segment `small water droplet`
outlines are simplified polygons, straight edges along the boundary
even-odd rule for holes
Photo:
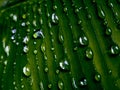
[[[45,67],[44,71],[47,72],[49,71],[48,67]]]
[[[36,55],[37,54],[37,50],[35,50],[32,52]]]
[[[80,86],[82,86],[82,87],[87,85],[87,79],[86,78],[82,78],[80,81]]]
[[[17,30],[16,29],[12,29],[12,34],[15,34]]]
[[[67,8],[66,6],[64,9],[65,14],[66,13],[68,9]]]
[[[119,46],[118,45],[115,45],[111,46],[111,47],[110,51],[112,55],[116,55],[119,54],[120,50]]]
[[[108,71],[108,74],[112,74],[112,70],[110,68]]]
[[[95,81],[100,82],[101,80],[101,75],[98,73],[96,73],[94,77]]]
[[[58,16],[54,13],[52,15],[52,21],[54,24],[58,24],[59,20]]]
[[[52,86],[52,84],[48,84],[48,85],[49,90]]]
[[[35,39],[38,38],[44,38],[44,36],[42,30],[38,30],[40,31],[36,31],[33,35],[33,36]]]
[[[13,19],[16,23],[17,19],[17,15],[13,15]]]
[[[93,17],[89,14],[87,15],[88,19],[91,19]]]
[[[64,38],[61,31],[59,33],[59,39],[60,43],[63,43],[64,42]]]
[[[22,21],[21,26],[25,27],[23,26],[26,26],[26,24],[27,23],[23,22]]]
[[[29,37],[27,36],[25,36],[23,40],[23,43],[27,44],[29,41]]]
[[[6,59],[4,62],[5,67],[6,66],[8,62],[7,61]]]
[[[109,27],[107,28],[105,33],[107,34],[105,35],[111,35],[112,33],[111,27],[110,29]]]
[[[65,59],[60,61],[59,64],[60,68],[64,71],[69,71],[70,70],[70,66],[69,63],[66,58]]]
[[[45,52],[45,45],[44,41],[41,45],[41,50],[44,54]]]
[[[26,76],[30,76],[31,74],[30,67],[31,66],[27,65],[23,67],[23,74]]]
[[[40,85],[40,90],[44,90],[43,83],[41,80]]]
[[[26,14],[23,14],[22,17],[24,19],[26,19]]]
[[[58,82],[58,88],[61,90],[63,90],[64,86],[63,82],[60,80]]]
[[[80,45],[84,46],[88,45],[89,42],[87,37],[85,36],[81,36],[80,38],[79,36],[79,41]]]
[[[25,86],[23,85],[21,85],[22,90]]]
[[[91,48],[89,47],[88,47],[85,52],[85,54],[86,58],[91,59],[93,59],[93,52]]]
[[[57,68],[56,73],[56,74],[60,74],[58,73],[60,72]]]
[[[6,46],[4,49],[7,55],[8,56],[9,56],[10,46]]]
[[[99,17],[103,19],[105,18],[105,14],[101,7],[99,5],[98,8],[97,7]]]
[[[37,20],[33,20],[33,26],[37,27],[35,26],[37,26],[36,21]]]
[[[72,84],[73,88],[77,89],[78,88],[76,83],[75,78],[72,78]]]
[[[23,50],[26,54],[29,50],[28,46],[24,46],[23,49]]]
[[[56,10],[57,8],[56,4],[55,6],[54,4],[53,9]]]

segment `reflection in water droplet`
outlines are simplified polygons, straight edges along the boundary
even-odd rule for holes
[[[94,81],[100,82],[101,80],[101,75],[98,73],[96,73],[94,79],[96,80]]]
[[[35,39],[38,38],[44,38],[44,36],[42,30],[38,30],[40,31],[36,31],[33,35],[33,36]]]
[[[85,52],[86,58],[91,59],[93,59],[93,52],[91,48],[89,47],[88,47]]]
[[[86,78],[82,78],[80,81],[80,86],[82,86],[82,87],[87,85],[87,79]]]
[[[63,90],[64,85],[62,81],[60,79],[58,82],[58,88],[61,90]]]
[[[58,24],[59,20],[58,16],[54,13],[52,15],[52,21],[54,24]]]
[[[30,68],[29,65],[27,65],[23,67],[23,74],[26,76],[30,76],[31,74]]]
[[[68,61],[66,59],[65,57],[65,59],[60,61],[59,64],[60,68],[65,71],[69,71],[70,70],[70,66]]]
[[[80,45],[86,46],[86,44],[87,46],[89,42],[87,37],[85,36],[81,36],[80,38],[79,36],[79,41]]]
[[[120,50],[119,46],[118,45],[115,45],[111,46],[111,47],[110,51],[112,55],[116,55],[119,54]]]
[[[24,46],[23,49],[23,50],[26,54],[29,50],[28,46]]]
[[[106,30],[106,35],[111,35],[112,33],[111,27],[110,29],[109,26]]]

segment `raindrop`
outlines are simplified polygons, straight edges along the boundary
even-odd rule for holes
[[[109,27],[107,28],[105,33],[107,34],[105,35],[111,35],[112,33],[111,27],[110,29]]]
[[[82,86],[82,87],[87,85],[87,79],[86,78],[82,78],[80,81],[80,86]]]
[[[59,19],[57,15],[54,13],[52,15],[52,21],[54,24],[58,24]]]
[[[79,36],[79,41],[80,45],[84,46],[88,45],[89,42],[87,37],[85,36],[81,36],[80,38]]]
[[[33,36],[35,39],[38,38],[44,38],[44,36],[42,30],[38,30],[40,31],[36,31],[33,35]]]
[[[30,68],[29,65],[27,65],[23,67],[23,74],[26,76],[30,76],[31,74]]]
[[[28,46],[24,46],[23,49],[23,50],[26,54],[29,50]]]
[[[70,66],[68,61],[66,59],[65,57],[65,59],[60,61],[59,64],[61,70],[65,71],[69,71],[70,70]]]
[[[27,44],[29,41],[29,37],[27,36],[25,36],[23,40],[23,43]]]
[[[101,75],[98,73],[96,73],[94,77],[95,81],[100,82],[101,80]]]
[[[58,88],[61,90],[63,90],[64,86],[63,82],[60,80],[58,82]]]
[[[119,46],[118,45],[115,45],[111,46],[111,47],[110,51],[112,55],[116,55],[119,54],[120,50]]]
[[[93,59],[93,52],[91,48],[89,47],[88,47],[85,52],[85,54],[86,58],[91,59]]]

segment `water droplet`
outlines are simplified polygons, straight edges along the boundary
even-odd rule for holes
[[[111,35],[112,33],[111,27],[110,29],[109,27],[107,28],[105,33],[107,34],[105,35]]]
[[[54,13],[52,15],[52,21],[54,24],[58,24],[59,19],[57,15]]]
[[[33,35],[33,36],[35,39],[38,38],[44,38],[44,36],[42,30],[38,30],[40,31],[36,31]]]
[[[23,14],[22,17],[24,19],[26,19],[26,14]]]
[[[47,72],[48,72],[49,68],[48,70],[48,67],[45,67],[44,71]]]
[[[98,73],[96,73],[94,79],[96,80],[94,81],[100,82],[101,80],[101,75]]]
[[[112,70],[110,68],[108,71],[108,74],[112,74]]]
[[[40,90],[44,90],[43,83],[41,80],[40,85]]]
[[[87,79],[86,78],[82,78],[80,81],[80,86],[82,86],[82,87],[87,85]]]
[[[10,46],[6,46],[4,49],[7,55],[8,56],[9,56]]]
[[[45,43],[43,42],[41,46],[41,50],[44,54],[45,50]]]
[[[70,66],[68,61],[66,59],[65,57],[65,59],[60,61],[59,64],[60,68],[65,71],[69,71],[70,70]]]
[[[89,13],[87,17],[89,18],[87,19],[89,19],[93,18],[92,17]]]
[[[22,85],[21,84],[21,88],[24,88],[26,86]]]
[[[84,46],[88,45],[89,42],[87,37],[85,36],[81,36],[79,39],[79,41],[80,45]]]
[[[64,85],[62,81],[60,79],[58,82],[58,88],[61,90],[63,90]]]
[[[26,54],[29,50],[28,46],[24,46],[23,49],[23,50]]]
[[[33,20],[33,26],[37,27],[35,26],[37,26],[36,21],[37,20]]]
[[[17,30],[16,29],[12,29],[12,34],[15,34]]]
[[[26,24],[25,22],[22,22],[21,25],[22,26],[24,27]]]
[[[58,70],[56,70],[56,74],[59,74],[60,71]]]
[[[68,12],[66,11],[68,10],[66,6],[64,9],[64,12]]]
[[[60,43],[63,43],[64,42],[64,38],[61,31],[59,33],[59,39]]]
[[[35,56],[37,54],[37,50],[34,50],[33,54],[34,52]]]
[[[13,15],[13,20],[16,21],[17,21],[17,15]]]
[[[105,18],[105,14],[101,7],[99,5],[98,8],[97,7],[99,17],[103,19]]]
[[[110,51],[112,55],[116,55],[119,54],[120,50],[119,46],[118,45],[115,45],[111,46],[111,47]]]
[[[48,84],[48,88],[51,88],[52,86],[52,84]]]
[[[91,59],[93,59],[93,52],[91,48],[89,47],[88,47],[85,52],[85,54],[86,58]]]
[[[76,83],[75,78],[72,78],[72,84],[73,88],[77,89],[78,88]]]
[[[7,61],[6,59],[4,62],[5,67],[6,66],[8,62]]]
[[[53,9],[56,10],[57,8],[56,4],[55,6],[54,4]]]
[[[25,36],[23,40],[23,43],[27,44],[29,41],[29,37],[27,36]]]
[[[31,74],[30,68],[29,65],[27,65],[23,67],[23,74],[26,76],[30,76]]]

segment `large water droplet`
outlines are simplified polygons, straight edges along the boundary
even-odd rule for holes
[[[79,36],[79,41],[80,45],[84,46],[88,45],[89,42],[87,37],[85,36],[81,36],[80,38]]]
[[[54,13],[52,15],[52,21],[54,24],[58,24],[59,20],[58,16]]]
[[[68,61],[66,59],[65,57],[65,59],[60,61],[59,64],[60,68],[62,69],[60,70],[69,71],[70,70],[70,66]]]
[[[23,49],[23,50],[26,54],[29,50],[28,46],[24,46]]]
[[[101,75],[98,73],[96,73],[94,77],[95,81],[100,82],[101,80]]]
[[[112,55],[116,55],[119,54],[120,50],[119,46],[118,45],[115,45],[111,46],[111,47],[110,51]]]
[[[63,90],[64,86],[63,82],[60,80],[58,82],[58,88],[61,90]]]
[[[91,59],[93,59],[93,52],[91,48],[89,47],[88,47],[85,52],[85,54],[86,58]]]
[[[38,30],[40,31],[36,31],[33,35],[33,36],[35,39],[38,38],[44,38],[44,36],[42,30]]]
[[[109,27],[107,28],[105,33],[107,34],[105,35],[111,35],[112,33],[111,27],[110,29]]]
[[[31,74],[30,67],[31,66],[27,65],[23,67],[23,74],[26,76],[30,76]]]
[[[82,86],[82,87],[87,85],[87,79],[86,78],[82,78],[80,81],[80,86]]]

